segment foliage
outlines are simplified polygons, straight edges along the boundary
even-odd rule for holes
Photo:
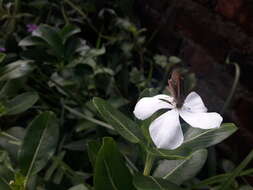
[[[6,51],[0,53],[0,121],[1,125],[0,138],[0,189],[7,190],[36,190],[65,189],[72,190],[135,189],[140,190],[171,189],[176,190],[205,188],[210,189],[216,188],[222,185],[234,190],[239,188],[237,177],[252,175],[252,170],[245,169],[246,165],[229,172],[205,179],[205,169],[202,169],[208,156],[207,148],[219,143],[234,133],[238,129],[233,123],[224,123],[219,129],[201,130],[184,125],[185,140],[182,146],[174,150],[166,150],[158,149],[152,144],[148,131],[150,120],[141,122],[134,119],[132,113],[133,107],[139,97],[149,96],[166,91],[166,85],[169,73],[175,65],[185,66],[178,57],[168,57],[152,50],[149,44],[149,36],[146,30],[140,26],[132,8],[134,1],[90,1],[73,0],[53,1],[10,1],[0,0],[0,47],[5,47]],[[187,84],[191,90],[196,82],[194,75],[190,73],[187,78]],[[28,31],[26,26],[32,23],[38,26],[34,31]],[[200,171],[204,174],[197,175]]]

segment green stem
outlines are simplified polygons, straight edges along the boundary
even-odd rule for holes
[[[115,39],[114,37],[106,36],[102,34],[100,34],[95,26],[91,23],[86,14],[87,13],[85,13],[77,6],[70,0],[65,0],[66,3],[80,14],[83,18],[84,19],[85,19],[92,30],[96,33],[102,38],[109,40],[113,40]]]
[[[146,158],[145,165],[143,173],[144,176],[149,176],[150,175],[150,171],[151,171],[154,159],[153,155],[152,155],[149,153],[147,153]]]
[[[236,63],[232,63],[235,67],[235,78],[231,89],[228,97],[225,102],[223,107],[221,111],[221,114],[223,114],[229,105],[232,99],[238,84],[240,76],[240,68],[238,64]]]
[[[248,165],[253,158],[253,149],[248,155],[240,164],[236,169],[235,167],[235,169],[225,182],[222,184],[218,190],[225,190],[230,189],[231,184],[232,184],[236,177],[240,175],[241,171]]]
[[[14,14],[15,16],[18,12],[20,7],[20,0],[15,0],[15,5]]]
[[[87,19],[87,15],[77,6],[70,0],[65,0],[65,2],[79,13],[83,18]]]

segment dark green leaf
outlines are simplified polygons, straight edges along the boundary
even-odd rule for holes
[[[63,43],[64,45],[65,43],[70,36],[71,38],[71,36],[80,32],[81,32],[80,28],[77,27],[73,25],[68,25],[64,26],[64,28],[60,31],[60,35],[62,39]]]
[[[6,110],[6,115],[12,115],[21,113],[25,111],[31,107],[37,102],[38,98],[39,98],[37,93],[35,92],[27,92],[20,95],[19,95],[8,102],[7,101]]]
[[[72,187],[69,189],[67,190],[89,190],[85,185],[81,184],[79,185],[75,185],[77,186]]]
[[[93,167],[95,166],[96,160],[97,155],[101,146],[101,142],[99,141],[91,140],[93,141],[89,141],[88,144],[88,153],[89,159]]]
[[[43,168],[54,153],[57,144],[59,133],[59,127],[55,115],[51,112],[44,112],[35,118],[30,124],[27,131],[20,149],[19,160],[19,165],[22,172],[25,176],[29,176],[38,172]]]
[[[203,166],[207,158],[207,150],[203,149],[195,151],[191,156],[190,156],[183,160],[163,160],[158,166],[154,173],[155,178],[156,177],[160,177],[164,179],[166,179],[174,183],[179,185],[183,182],[192,178],[196,175]]]
[[[26,61],[20,60],[9,64],[5,66],[0,69],[0,81],[13,79],[21,77],[27,74],[33,70],[35,68],[31,65],[31,61]]]
[[[63,57],[64,55],[64,50],[63,43],[61,37],[57,31],[52,27],[46,25],[42,25],[38,27],[38,29],[33,32],[33,36],[39,37],[47,42],[52,49],[54,50],[58,57]]]
[[[19,46],[48,46],[48,45],[42,38],[35,36],[30,36],[26,37],[19,42]]]
[[[103,144],[101,148],[98,153],[95,166],[94,186],[96,190],[106,190],[104,189],[113,190],[133,190],[135,189],[132,184],[132,177],[127,167],[124,162],[123,156],[120,153],[113,139],[108,137],[103,139]]]
[[[135,175],[133,182],[135,186],[138,190],[183,190],[183,189],[176,185],[172,183],[167,180],[162,179],[158,178],[155,178],[151,176],[147,176],[137,175],[136,177]]]
[[[138,143],[140,140],[139,136],[140,137],[138,128],[137,124],[123,114],[119,111],[113,107],[104,100],[100,98],[94,98],[93,101],[94,104],[97,109],[101,115],[104,119],[105,120],[114,127],[117,132],[126,139],[133,143]]]

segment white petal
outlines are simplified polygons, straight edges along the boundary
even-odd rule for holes
[[[183,109],[185,109],[191,112],[197,113],[198,112],[207,112],[207,109],[204,104],[200,96],[195,92],[191,92],[186,98],[183,105]]]
[[[137,118],[142,120],[146,119],[156,112],[157,111],[161,109],[171,109],[175,107],[173,105],[172,107],[173,98],[169,96],[161,94],[153,97],[145,97],[140,99],[137,103],[134,110],[134,114]],[[171,104],[168,103],[162,100],[165,100],[169,102],[171,102]]]
[[[220,126],[223,119],[220,114],[214,112],[206,113],[193,113],[183,109],[181,109],[179,113],[182,118],[190,125],[193,127],[204,129],[208,129],[221,127]]]
[[[149,129],[150,135],[154,143],[158,148],[169,149],[174,149],[180,146],[183,142],[183,135],[179,120],[179,113],[174,109],[172,110],[167,112],[163,114],[152,122]]]

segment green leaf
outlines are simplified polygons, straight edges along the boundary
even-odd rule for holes
[[[21,113],[25,111],[34,105],[37,101],[39,97],[37,93],[35,92],[27,92],[20,95],[19,95],[8,102],[7,101],[6,110],[6,115],[13,115]]]
[[[155,178],[151,176],[146,176],[139,175],[135,176],[133,181],[134,185],[137,189],[138,190],[183,190],[183,189],[176,185],[172,183],[167,180],[166,180],[159,178]]]
[[[60,31],[60,35],[62,39],[63,43],[64,45],[65,43],[69,37],[73,36],[73,35],[78,33],[81,32],[80,28],[77,27],[73,25],[68,25],[64,26],[64,28]]]
[[[14,62],[9,64],[5,66],[0,69],[0,81],[13,79],[22,77],[32,71],[35,68],[31,65],[31,61],[25,60],[27,61],[21,60]]]
[[[179,185],[183,183],[183,182],[192,178],[196,175],[203,166],[204,165],[207,158],[207,151],[206,149],[202,149],[196,151],[190,156],[183,160],[164,160],[159,164],[154,173],[154,176],[169,180],[170,181],[174,183]]]
[[[135,189],[132,184],[132,177],[126,165],[125,165],[123,157],[119,151],[113,139],[108,137],[107,137],[103,139],[103,144],[97,155],[95,167],[94,186],[96,190],[106,190],[104,189],[113,190],[133,190]]]
[[[101,146],[101,142],[99,141],[91,140],[93,141],[89,141],[88,144],[88,153],[89,159],[93,167],[95,166],[96,160],[97,155]]]
[[[136,123],[134,123],[134,122],[119,111],[113,107],[108,103],[104,100],[100,98],[95,98],[94,97],[93,102],[98,111],[104,119],[105,120],[114,127],[115,130],[122,136],[127,140],[128,140],[133,143],[138,143],[140,140],[140,132]]]
[[[19,46],[48,46],[48,45],[42,38],[35,36],[28,36],[26,37],[19,42]]]
[[[15,80],[11,80],[7,81],[1,89],[0,92],[0,99],[5,99],[7,97],[12,97],[16,95],[17,93],[18,95],[19,90],[23,88],[24,84],[24,80],[18,79],[13,79]]]
[[[207,130],[189,127],[187,131],[185,132],[184,137],[184,141],[182,145],[178,148],[174,150],[170,150],[151,148],[147,148],[147,151],[160,157],[171,160],[182,159],[186,158],[187,157],[196,150],[206,148],[219,143],[230,136],[231,135],[237,130],[237,127],[232,123],[223,123],[219,128],[213,129],[209,129]]]
[[[45,25],[40,25],[37,30],[36,29],[33,33],[33,36],[39,37],[48,43],[50,47],[54,50],[58,57],[64,57],[64,50],[63,43],[61,37],[57,31],[52,27]]]
[[[32,175],[38,172],[46,165],[48,161],[53,155],[57,145],[59,134],[59,127],[57,123],[56,116],[51,112],[44,112],[37,116],[30,124],[27,131],[20,149],[19,160],[19,164],[22,174],[26,176],[27,179]]]
[[[85,185],[81,184],[79,185],[75,185],[77,186],[72,187],[69,189],[67,190],[89,190]]]

